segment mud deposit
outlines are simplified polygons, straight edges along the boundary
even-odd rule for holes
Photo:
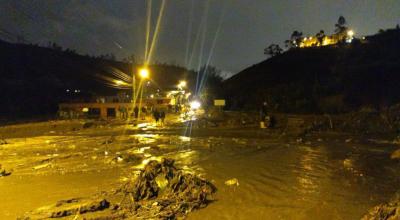
[[[60,201],[66,201],[76,198],[82,201],[93,202],[110,192],[114,192],[137,176],[147,163],[152,160],[160,161],[166,157],[174,159],[176,166],[186,173],[190,173],[210,181],[218,190],[215,194],[214,201],[204,208],[187,214],[188,219],[359,219],[376,205],[387,202],[395,193],[400,185],[400,164],[398,159],[391,159],[391,154],[399,147],[383,142],[360,140],[356,137],[322,136],[311,137],[304,141],[288,138],[260,137],[259,135],[240,137],[237,131],[231,136],[229,132],[219,133],[215,130],[204,130],[199,137],[194,130],[191,138],[182,136],[182,130],[135,130],[128,126],[107,126],[85,129],[51,132],[51,130],[40,132],[28,137],[19,137],[15,134],[9,137],[2,135],[8,144],[0,145],[0,164],[8,170],[12,170],[12,175],[0,177],[0,192],[1,200],[0,219],[14,219],[38,208],[53,205]]]

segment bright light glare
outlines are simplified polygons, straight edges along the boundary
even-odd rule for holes
[[[178,87],[182,88],[187,86],[187,82],[185,81],[180,81],[178,85]]]
[[[141,78],[148,78],[149,76],[149,70],[147,68],[143,68],[139,70],[139,74]]]
[[[123,85],[125,83],[123,81],[119,80],[115,80],[115,84],[119,85]]]
[[[201,107],[201,103],[198,101],[192,101],[190,104],[190,108],[192,109],[196,109],[195,110],[200,108]]]
[[[349,30],[347,33],[348,36],[352,37],[354,34],[353,30]]]

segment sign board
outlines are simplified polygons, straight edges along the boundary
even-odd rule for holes
[[[214,106],[225,106],[225,100],[223,99],[215,99],[214,102]]]

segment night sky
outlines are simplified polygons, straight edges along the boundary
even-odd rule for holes
[[[400,22],[400,0],[392,0],[251,0],[195,0],[192,7],[192,0],[166,0],[166,5],[157,43],[154,51],[153,60],[182,65],[187,65],[188,57],[193,54],[190,67],[196,69],[207,61],[219,26],[220,28],[215,43],[215,48],[210,59],[210,64],[214,65],[228,74],[234,74],[248,66],[264,60],[263,49],[271,43],[280,43],[283,47],[283,41],[288,39],[293,30],[298,30],[307,35],[313,35],[322,29],[328,34],[333,32],[335,23],[341,14],[345,17],[349,25],[355,32],[357,36],[367,35],[376,33],[380,29],[392,28]],[[146,4],[144,0],[71,0],[28,0],[24,1],[16,0],[0,0],[0,38],[11,40],[10,32],[14,37],[18,35],[23,36],[28,42],[46,45],[49,40],[55,42],[66,48],[76,49],[81,54],[98,55],[108,53],[114,53],[119,59],[134,53],[138,60],[143,60],[144,53],[146,22]],[[154,27],[161,0],[153,0],[153,29]],[[190,50],[187,54],[188,31],[193,7],[192,26],[189,40]],[[206,31],[198,30],[202,20]],[[194,43],[197,34],[198,42]],[[199,58],[202,50],[203,57]]]

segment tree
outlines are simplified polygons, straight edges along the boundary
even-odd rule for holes
[[[339,34],[342,33],[346,32],[348,28],[346,26],[346,19],[342,16],[340,16],[337,23],[335,25],[335,33]]]
[[[316,37],[320,46],[321,45],[323,44],[323,41],[326,36],[324,32],[324,30],[320,30],[316,35]]]
[[[294,48],[299,47],[300,44],[303,38],[303,33],[296,30],[291,34],[290,40],[286,40],[285,43],[285,47],[290,48]]]
[[[275,44],[271,44],[271,45],[264,49],[264,54],[269,56],[273,57],[282,53],[283,50],[282,49],[279,45]]]
[[[208,105],[212,105],[213,100],[219,97],[222,92],[221,87],[223,79],[220,75],[221,71],[215,67],[213,66],[207,66],[205,65],[200,69],[199,74],[199,79],[200,84],[198,89],[199,89],[198,93],[202,101],[206,106],[207,107]]]

